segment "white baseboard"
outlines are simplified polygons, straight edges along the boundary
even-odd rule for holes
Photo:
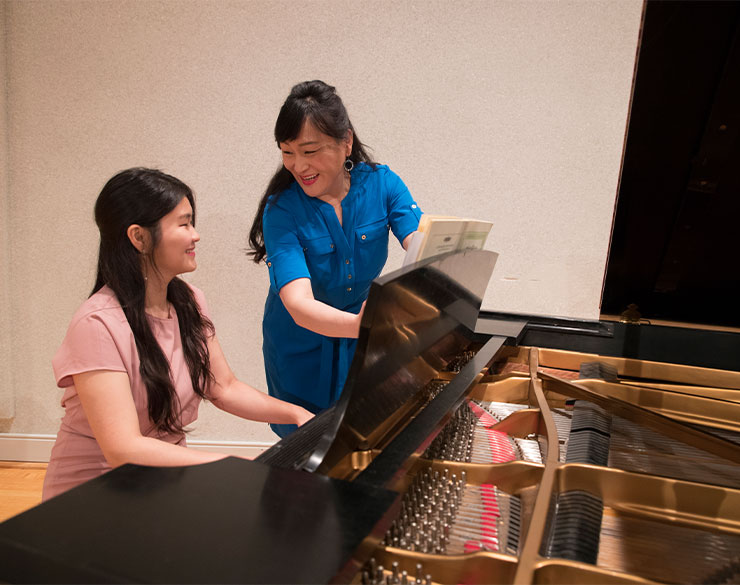
[[[22,434],[0,433],[0,461],[48,462],[56,436],[39,434]],[[257,441],[247,442],[198,440],[190,439],[187,447],[206,451],[253,458],[259,455],[275,443]]]

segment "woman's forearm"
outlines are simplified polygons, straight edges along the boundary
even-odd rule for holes
[[[201,451],[170,443],[152,437],[140,436],[128,441],[119,448],[105,453],[106,459],[112,467],[117,467],[126,463],[161,467],[182,466],[211,462],[222,459],[228,455]]]
[[[315,299],[313,293],[310,278],[299,278],[283,286],[279,293],[281,300],[295,322],[300,326],[327,337],[348,338],[358,338],[360,325],[363,310],[356,314],[338,309]]]
[[[295,424],[299,426],[311,418],[313,414],[301,407],[272,397],[244,383],[234,377],[228,386],[219,390],[212,400],[214,405],[225,411],[245,419],[261,422],[267,422],[277,424]]]
[[[210,462],[225,457],[226,455],[193,450],[155,438],[142,435],[127,372],[99,370],[74,375],[73,380],[85,414],[98,444],[107,462],[113,467],[128,463],[156,466],[176,466]]]
[[[303,299],[295,303],[288,309],[291,315],[298,325],[314,332],[328,337],[347,338],[357,338],[359,334],[361,316],[350,312],[342,311],[314,299]]]

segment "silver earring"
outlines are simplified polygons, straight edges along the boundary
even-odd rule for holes
[[[350,172],[351,172],[354,167],[354,163],[348,156],[344,163],[344,167],[345,171]]]

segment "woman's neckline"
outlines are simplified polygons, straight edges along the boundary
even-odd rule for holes
[[[164,321],[168,321],[172,319],[172,315],[173,311],[172,308],[172,304],[168,302],[167,307],[167,315],[163,316],[151,313],[148,309],[145,308],[145,313],[147,316],[157,320]]]

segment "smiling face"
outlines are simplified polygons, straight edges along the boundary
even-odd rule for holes
[[[180,274],[194,271],[197,266],[195,258],[195,244],[201,239],[193,226],[193,213],[191,205],[187,198],[183,197],[179,204],[159,221],[159,239],[153,251],[153,263],[166,282]]]
[[[306,119],[298,136],[293,140],[280,143],[284,167],[290,172],[307,195],[329,202],[340,200],[347,194],[350,184],[349,174],[344,169],[344,162],[351,152],[352,146],[352,135],[350,131],[346,139],[338,140],[319,131],[310,121]]]

